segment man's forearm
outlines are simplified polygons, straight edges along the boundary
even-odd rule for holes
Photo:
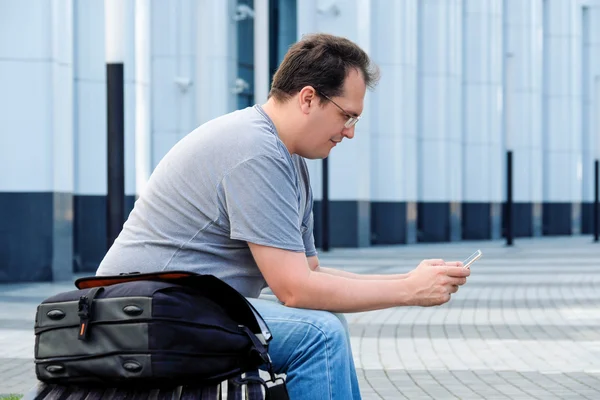
[[[389,279],[379,280],[371,280],[357,279],[316,271],[310,271],[301,289],[285,304],[291,307],[311,309],[318,309],[336,312],[358,312],[374,310],[404,305],[412,305],[413,297],[413,290],[410,280],[393,280]]]
[[[332,275],[340,276],[353,279],[372,280],[394,280],[403,279],[407,278],[409,274],[385,274],[381,275],[365,274],[358,274],[337,269],[318,266],[315,269],[316,272],[320,272]]]

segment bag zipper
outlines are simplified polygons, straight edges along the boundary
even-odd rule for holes
[[[117,351],[93,355],[75,356],[63,356],[41,359],[35,359],[33,363],[38,364],[52,362],[74,361],[81,360],[86,360],[111,356],[116,355],[120,355],[124,356],[129,355],[144,355],[162,354],[184,356],[233,356],[238,357],[240,353],[194,353],[178,351],[152,350],[135,351],[131,350],[132,351]]]
[[[183,321],[169,318],[145,318],[141,319],[136,319],[116,321],[103,321],[99,322],[95,321],[90,321],[89,324],[95,326],[104,325],[108,325],[141,323],[155,321],[175,322],[180,325],[203,327],[208,327],[240,335],[242,334],[236,329],[231,329],[216,325]],[[52,330],[79,327],[78,323],[69,325],[54,326],[43,328],[39,328],[35,332],[36,335]]]

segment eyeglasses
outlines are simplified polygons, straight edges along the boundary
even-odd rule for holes
[[[344,123],[344,127],[346,128],[350,128],[352,127],[360,120],[361,116],[354,116],[350,114],[335,102],[328,96],[320,92],[318,92],[320,95],[324,97],[330,101],[348,117],[348,120]]]

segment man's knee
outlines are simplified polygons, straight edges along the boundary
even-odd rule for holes
[[[341,323],[345,331],[348,331],[348,323],[344,315],[340,313],[333,313],[333,315],[335,315]]]
[[[314,320],[310,322],[312,326],[318,333],[314,339],[326,342],[330,345],[338,347],[347,347],[347,325],[344,316],[340,314],[337,314],[325,311],[318,311]]]
[[[347,323],[343,315],[326,311],[318,310],[301,309],[289,308],[275,301],[269,301],[261,296],[261,299],[248,299],[264,317],[268,325],[272,325],[272,329],[276,340],[288,341],[288,346],[295,342],[297,346],[313,346],[327,342],[329,347],[332,346],[340,347],[344,346],[349,348],[349,335],[347,329]]]

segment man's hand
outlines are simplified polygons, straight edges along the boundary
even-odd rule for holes
[[[411,285],[414,291],[411,303],[418,306],[434,306],[443,304],[449,301],[452,294],[457,292],[459,287],[466,283],[466,279],[470,274],[470,270],[463,268],[461,262],[445,262],[439,259],[434,259],[430,260],[423,260],[409,275],[406,279]]]

